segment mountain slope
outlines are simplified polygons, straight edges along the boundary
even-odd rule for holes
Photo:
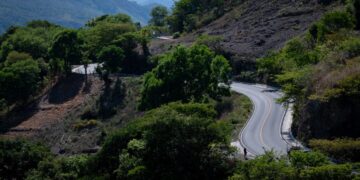
[[[323,13],[332,7],[318,4],[316,0],[304,0],[296,1],[288,0],[266,1],[261,1],[245,0],[240,2],[237,6],[218,19],[201,28],[178,39],[173,41],[172,45],[168,42],[152,42],[151,47],[152,53],[157,54],[166,51],[170,47],[180,43],[184,43],[188,44],[194,42],[200,34],[216,35],[222,37],[221,46],[223,51],[226,52],[227,57],[231,60],[234,73],[238,74],[242,71],[253,71],[255,68],[255,59],[263,56],[268,52],[272,50],[276,50],[282,47],[286,41],[305,32],[310,25],[321,17]]]
[[[125,13],[129,15],[136,21],[146,24],[150,18],[149,14],[152,7],[150,5],[146,6],[142,6],[134,2],[126,0],[30,0],[32,1],[24,0],[0,0],[0,33],[4,31],[8,27],[12,25],[21,25],[29,21],[36,19],[41,19],[65,26],[77,28],[85,24],[90,19],[104,14]]]
[[[142,5],[158,4],[164,5],[165,6],[169,8],[173,6],[175,0],[131,0],[138,3]]]

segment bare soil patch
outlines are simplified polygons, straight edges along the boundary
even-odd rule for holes
[[[88,83],[85,83],[85,79],[83,75],[72,74],[68,77],[60,81],[52,88],[38,101],[25,108],[18,110],[2,121],[0,125],[3,135],[0,136],[11,138],[16,137],[31,137],[46,127],[51,126],[57,123],[66,117],[70,112],[75,110],[80,107],[81,104],[86,103],[86,99],[92,96],[97,96],[100,92],[103,83],[97,78],[93,77],[88,77]]]

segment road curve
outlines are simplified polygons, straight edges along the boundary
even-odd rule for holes
[[[286,154],[288,147],[287,143],[283,138],[281,134],[283,119],[286,109],[284,105],[276,102],[277,99],[281,97],[281,93],[276,89],[268,86],[252,84],[241,83],[237,83],[233,82],[231,86],[231,90],[245,95],[249,97],[253,103],[253,107],[254,106],[252,115],[238,137],[238,147],[241,149],[246,148],[250,156],[255,156],[263,154],[266,151],[274,150],[277,154]]]

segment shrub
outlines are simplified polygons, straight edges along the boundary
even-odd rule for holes
[[[6,59],[5,64],[9,65],[13,63],[15,63],[22,60],[26,60],[33,59],[30,54],[26,53],[23,53],[15,51],[11,51],[8,55]]]
[[[348,40],[347,40],[343,42],[342,43],[340,46],[340,50],[344,52],[348,58],[352,58],[360,55],[360,38],[353,38]]]
[[[28,175],[26,179],[28,180],[47,179],[78,179],[83,176],[85,171],[86,171],[87,167],[88,156],[84,155],[75,155],[77,156],[65,157],[61,157],[49,160],[45,160],[40,162],[37,169],[31,171]]]
[[[347,12],[343,11],[334,11],[336,12],[327,13],[321,20],[321,24],[322,22],[325,27],[327,32],[335,32],[343,28],[347,29],[351,29],[354,28],[354,23],[355,21],[353,16]]]
[[[180,37],[181,36],[180,32],[176,32],[173,34],[173,38],[176,39]]]
[[[231,151],[228,146],[229,142],[229,129],[226,123],[213,121],[213,119],[206,116],[213,116],[214,110],[206,105],[198,104],[187,104],[173,103],[150,111],[146,113],[143,117],[129,124],[112,135],[108,137],[102,149],[99,153],[92,161],[92,167],[96,168],[96,172],[102,171],[121,178],[125,178],[131,176],[144,176],[148,179],[211,179],[225,179],[229,167],[227,161]]]
[[[24,60],[13,63],[6,66],[2,69],[0,69],[0,98],[4,98],[9,105],[13,103],[18,102],[25,103],[32,95],[36,94],[39,87],[41,81],[40,76],[41,71],[37,62],[31,59],[27,59],[29,60]]]
[[[206,118],[215,118],[217,114],[217,113],[212,105],[208,104],[195,103],[183,104],[176,102],[178,103],[171,103],[166,106],[168,106],[179,113],[189,116],[193,116],[195,115],[199,117]]]
[[[21,140],[10,141],[10,140],[0,140],[0,178],[9,179],[24,179],[26,174],[31,170],[34,169],[38,166],[39,162],[45,159],[50,157],[50,153],[48,149],[41,145],[28,142]]]
[[[240,179],[295,179],[295,169],[289,166],[284,158],[279,158],[272,152],[268,152],[264,155],[260,156],[257,157],[253,160],[242,162],[239,163],[239,167],[237,167],[235,174],[229,179],[235,179],[233,180]]]
[[[313,139],[309,141],[309,146],[314,149],[322,152],[330,156],[331,157],[341,161],[346,161],[359,162],[360,160],[360,140],[348,139],[322,140],[324,139]]]
[[[312,39],[315,43],[319,42],[323,42],[325,39],[325,30],[326,32],[324,24],[319,22],[320,23],[317,23],[313,25],[309,28],[309,33]]]
[[[98,124],[99,123],[95,120],[89,120],[85,121],[81,121],[74,124],[73,127],[74,129],[79,131],[80,130],[92,128],[97,126]]]
[[[324,155],[318,152],[308,152],[308,153],[300,151],[292,151],[289,156],[290,160],[292,166],[298,168],[315,167],[323,165],[329,164],[328,158]]]
[[[223,37],[219,36],[203,35],[202,35],[198,37],[196,41],[196,44],[202,45],[206,45],[207,46],[215,52],[215,53],[220,54],[224,54],[223,49],[222,45],[221,47],[221,42],[223,41]]]
[[[300,178],[304,179],[315,180],[334,180],[338,179],[345,180],[349,179],[348,180],[352,179],[351,174],[352,170],[350,165],[344,164],[346,165],[338,165],[330,164],[332,165],[327,165],[316,167],[312,167],[302,170],[300,174]]]

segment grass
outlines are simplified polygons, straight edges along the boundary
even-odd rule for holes
[[[95,120],[90,120],[86,121],[82,121],[76,122],[73,126],[74,129],[78,131],[85,129],[89,129],[97,126],[98,124],[99,123]]]
[[[236,138],[239,133],[251,115],[253,107],[252,103],[250,99],[244,95],[235,93],[233,92],[230,97],[225,97],[222,102],[218,103],[216,106],[217,110],[221,109],[222,108],[223,110],[220,119],[224,121],[228,121],[232,124],[234,129],[232,134],[232,138]]]

